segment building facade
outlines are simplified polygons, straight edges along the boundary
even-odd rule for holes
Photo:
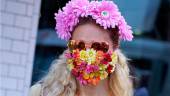
[[[35,47],[37,31],[37,29],[39,18],[40,6],[41,0],[1,0],[0,5],[1,3],[1,8],[0,12],[1,16],[0,27],[0,71],[0,96],[27,96],[31,81],[32,71],[33,62]]]

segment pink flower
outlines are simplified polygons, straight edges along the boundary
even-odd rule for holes
[[[87,81],[83,79],[83,74],[79,74],[79,76],[75,78],[78,80],[79,80],[80,84],[85,85],[87,85]]]
[[[86,72],[86,73],[90,74],[88,73],[94,72],[99,70],[99,66],[93,65],[87,65]]]
[[[133,37],[131,27],[128,25],[127,24],[123,16],[121,16],[121,20],[120,18],[118,25],[119,30],[119,34],[121,34],[120,37],[120,38],[124,40],[131,41]]]
[[[75,2],[72,2],[72,6],[74,10],[72,10],[74,14],[75,13],[78,18],[79,16],[82,17],[87,17],[87,12],[88,14],[87,10],[88,12],[87,8],[89,4],[89,1],[87,0],[72,0]]]
[[[58,31],[56,31],[59,37],[63,39],[69,39],[71,36],[70,31],[69,33],[68,27],[69,26],[65,25],[65,20],[63,19],[67,18],[61,10],[60,11],[59,9],[58,14],[55,14],[56,26],[56,28],[54,28]],[[61,18],[62,18],[62,19],[61,20]]]
[[[72,58],[72,54],[70,53],[65,53],[65,57],[68,59]]]
[[[94,72],[99,70],[99,66],[94,65],[93,68],[93,70]]]
[[[111,28],[111,27],[114,28],[116,27],[114,26],[118,24],[118,21],[120,16],[120,12],[118,10],[117,6],[111,1],[100,1],[102,2],[98,3],[96,7],[98,8],[94,9],[96,11],[91,11],[93,12],[92,15],[93,19],[96,19],[96,23],[97,23],[104,27],[104,29]]]
[[[92,66],[91,65],[87,65],[86,72],[86,73],[90,74],[89,73],[93,72]]]
[[[76,68],[80,70],[78,71],[82,71],[85,70],[87,64],[85,62],[81,62],[81,65],[80,65]]]

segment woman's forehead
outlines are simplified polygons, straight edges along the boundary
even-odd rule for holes
[[[77,40],[81,40],[89,42],[90,41],[99,41],[97,42],[107,41],[111,38],[110,37],[107,30],[105,30],[96,25],[91,23],[87,23],[87,24],[80,25],[76,27],[73,33],[72,38],[72,39]]]

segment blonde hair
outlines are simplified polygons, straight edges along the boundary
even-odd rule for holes
[[[66,60],[64,56],[65,51],[59,58],[60,59],[55,60],[52,65],[49,72],[42,80],[43,81],[42,86],[43,86],[42,91],[42,96],[74,96],[76,95],[77,85],[75,78],[71,75],[70,71],[67,70],[66,65]],[[133,95],[132,88],[132,83],[130,79],[129,72],[129,70],[126,57],[124,56],[120,50],[116,50],[116,52],[118,56],[118,63],[115,70],[109,77],[109,85],[110,89],[113,94],[113,96],[131,96]]]

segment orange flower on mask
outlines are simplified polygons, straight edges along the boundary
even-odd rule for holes
[[[74,58],[80,58],[79,51],[78,49],[74,50],[73,51],[72,55],[73,57]]]
[[[103,55],[104,55],[103,51],[97,51],[96,58],[96,64],[99,64],[102,59],[103,59]]]

